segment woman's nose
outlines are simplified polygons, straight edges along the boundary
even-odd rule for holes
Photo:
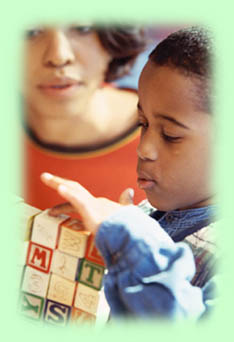
[[[140,142],[137,148],[137,153],[138,157],[142,160],[155,161],[158,159],[158,152],[157,145],[153,140],[152,141],[150,136],[143,136],[145,137],[141,137]]]
[[[62,67],[70,64],[75,60],[75,56],[71,45],[69,40],[64,32],[60,30],[53,30],[51,33],[48,43],[47,48],[44,55],[44,64],[49,67]]]

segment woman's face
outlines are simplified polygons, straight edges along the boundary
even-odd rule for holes
[[[27,31],[25,54],[25,70],[24,89],[23,89],[26,107],[30,113],[30,111],[42,117],[63,117],[80,115],[86,108],[95,91],[102,83],[111,58],[107,51],[103,48],[95,31],[90,26],[71,26],[69,27],[46,27],[38,28]]]

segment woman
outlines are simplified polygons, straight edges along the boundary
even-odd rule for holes
[[[41,209],[48,208],[62,201],[42,185],[39,176],[45,170],[73,180],[78,180],[88,187],[95,196],[104,196],[116,201],[123,190],[131,186],[135,191],[135,201],[139,202],[145,196],[136,186],[136,179],[135,172],[136,164],[135,151],[139,141],[136,106],[137,96],[134,89],[119,89],[106,83],[115,80],[128,73],[137,56],[146,47],[146,41],[143,29],[129,26],[103,27],[82,25],[56,27],[41,27],[27,31],[25,54],[24,107],[25,145],[24,196],[26,202]]]

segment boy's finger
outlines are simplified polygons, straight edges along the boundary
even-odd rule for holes
[[[61,177],[56,176],[46,172],[41,174],[41,180],[47,185],[56,190],[57,190],[59,185],[65,184],[68,185],[73,183],[73,182]]]
[[[59,186],[63,185],[67,188],[71,188],[73,190],[78,194],[76,195],[82,196],[82,195],[87,197],[92,196],[89,191],[85,189],[82,185],[77,182],[73,181],[60,177],[53,175],[49,173],[42,173],[41,176],[41,180],[48,186],[58,191]]]
[[[63,184],[62,184],[58,186],[58,193],[65,199],[71,203],[71,205],[73,205],[75,209],[79,211],[89,200],[89,195],[87,198],[87,195],[84,191],[84,194],[76,189],[73,188],[65,185]]]
[[[88,221],[87,228],[90,229],[92,225],[93,226],[95,225],[96,219],[94,213],[96,208],[95,201],[97,201],[97,199],[93,197],[90,193],[86,193],[84,192],[83,194],[79,193],[76,189],[68,187],[64,185],[60,185],[58,188],[58,192],[65,200],[69,201],[74,208],[81,216],[86,224]]]
[[[75,208],[68,202],[64,203],[62,203],[55,206],[50,209],[48,213],[52,216],[57,216],[61,214],[69,214],[73,212],[76,212]]]
[[[124,190],[121,194],[119,199],[119,203],[123,205],[126,205],[133,204],[134,192],[134,190],[132,188],[128,188]]]
[[[97,199],[83,187],[78,183],[73,181],[69,181],[59,177],[48,174],[42,174],[41,178],[44,183],[57,191],[66,201],[70,202],[76,212],[78,212],[82,218],[85,225],[88,230],[95,232],[99,222],[100,221],[94,213],[97,211]]]

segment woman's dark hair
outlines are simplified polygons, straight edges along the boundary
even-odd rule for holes
[[[209,112],[211,111],[211,105],[210,101],[211,95],[212,61],[212,43],[211,34],[207,29],[200,27],[191,27],[189,28],[185,28],[171,34],[165,39],[159,43],[149,56],[149,60],[160,66],[168,66],[179,70],[187,76],[192,77],[197,81],[197,93],[201,107]]]
[[[141,52],[145,49],[147,43],[144,29],[139,27],[122,25],[115,26],[111,25],[112,26],[96,26],[95,30],[97,33],[102,45],[109,53],[113,58],[109,65],[106,75],[105,81],[109,82],[117,79],[127,74],[130,70],[137,56]]]

